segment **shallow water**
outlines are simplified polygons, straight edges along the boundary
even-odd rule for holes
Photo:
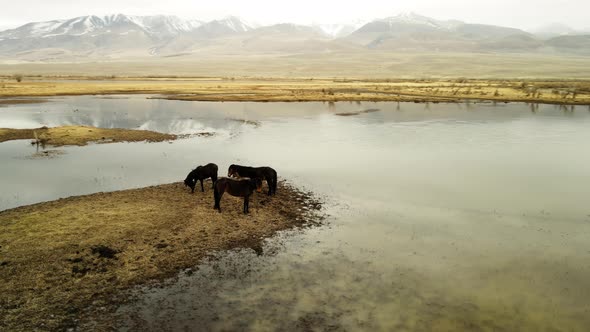
[[[272,165],[280,176],[327,198],[328,226],[289,234],[267,241],[262,257],[249,250],[221,253],[219,258],[203,264],[159,289],[138,289],[138,301],[119,310],[118,324],[121,330],[274,330],[278,329],[415,330],[586,330],[590,329],[590,207],[587,203],[590,192],[590,113],[587,108],[565,109],[551,105],[501,104],[291,103],[212,103],[157,100],[144,96],[98,97],[65,97],[49,103],[0,107],[0,127],[34,128],[43,125],[81,124],[108,127],[142,128],[173,133],[216,131],[215,137],[185,139],[173,142],[94,145],[86,147],[65,147],[65,154],[48,160],[26,158],[35,150],[24,141],[0,143],[1,209],[72,195],[143,186],[182,180],[190,168],[213,160],[224,171],[230,163]],[[334,115],[376,108],[380,111],[348,116]]]

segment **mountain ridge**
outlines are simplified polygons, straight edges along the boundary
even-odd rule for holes
[[[211,52],[216,54],[263,53],[312,53],[356,50],[419,51],[518,52],[560,52],[590,54],[586,37],[564,33],[570,31],[563,25],[554,25],[562,33],[549,37],[514,28],[483,24],[467,23],[457,20],[440,20],[410,12],[366,22],[355,22],[351,24],[315,24],[307,25],[288,23],[259,26],[234,16],[209,21],[189,20],[170,15],[139,16],[120,14],[114,14],[101,16],[89,15],[66,19],[27,23],[17,28],[0,31],[0,56],[30,60],[50,60],[77,57],[167,56],[178,54]]]

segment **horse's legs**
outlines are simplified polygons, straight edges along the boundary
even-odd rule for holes
[[[249,195],[245,195],[247,196],[244,196],[244,214],[247,214],[249,211]]]
[[[272,193],[272,178],[270,177],[265,177],[266,183],[267,181],[268,189],[268,195],[269,197]]]
[[[217,175],[215,174],[212,176],[211,176],[213,188],[215,187],[215,184],[217,180]]]
[[[203,181],[202,177],[200,180],[200,181],[202,192],[204,192]]]
[[[215,202],[214,209],[217,209],[221,214],[220,201],[222,196],[224,192],[224,190],[223,189],[220,193],[217,186],[214,186],[214,198]]]

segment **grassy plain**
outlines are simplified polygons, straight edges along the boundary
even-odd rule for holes
[[[106,77],[41,77],[27,78],[22,82],[11,82],[9,77],[4,77],[4,82],[0,84],[0,97],[22,98],[73,95],[105,94],[159,94],[161,98],[181,100],[208,101],[255,101],[262,102],[281,101],[285,102],[306,101],[394,101],[427,102],[461,102],[467,100],[473,100],[566,104],[590,104],[590,81],[580,80],[488,80],[460,78],[451,80],[443,79],[294,79],[278,78],[188,78],[120,77],[114,79]]]
[[[462,53],[436,52],[424,53],[365,51],[361,52],[333,52],[305,54],[199,54],[146,58],[127,58],[60,62],[53,60],[30,62],[0,59],[0,97],[54,96],[61,95],[140,93],[163,94],[165,98],[216,101],[344,101],[355,100],[436,102],[441,101],[460,101],[466,99],[571,104],[590,104],[590,58],[585,56],[540,54],[496,53]],[[15,82],[22,75],[22,83]]]

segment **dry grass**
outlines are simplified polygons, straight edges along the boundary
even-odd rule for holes
[[[316,212],[321,205],[308,195],[280,182],[276,196],[270,197],[257,193],[250,202],[250,215],[242,215],[242,200],[225,194],[221,202],[223,214],[213,210],[213,196],[209,181],[205,193],[197,192],[193,194],[180,183],[137,189],[75,197],[27,206],[0,212],[0,295],[0,331],[62,330],[75,325],[77,321],[101,313],[106,314],[125,299],[121,291],[153,279],[160,279],[174,275],[181,269],[193,266],[209,252],[237,247],[249,247],[260,252],[262,240],[279,230],[306,224],[317,212],[303,213],[304,207]]]
[[[133,142],[142,141],[157,142],[177,139],[176,135],[155,132],[143,130],[115,129],[101,128],[82,126],[63,126],[51,128],[44,127],[35,129],[20,129],[0,128],[0,142],[22,139],[38,139],[39,144],[55,146],[74,145],[82,146],[88,144],[89,142],[106,143],[123,142],[121,141]]]
[[[254,101],[261,102],[284,101],[288,102],[303,101],[395,101],[418,102],[460,102],[465,100],[506,101],[540,103],[569,104],[590,104],[590,81],[536,80],[525,81],[519,80],[476,80],[463,78],[450,80],[402,80],[380,79],[367,80],[355,79],[262,79],[242,78],[234,79],[212,78],[208,79],[148,78],[129,77],[116,80],[83,80],[74,82],[67,80],[39,81],[27,81],[22,83],[4,84],[5,88],[0,88],[0,96],[9,97],[102,94],[163,94],[163,98],[179,100],[214,101]]]
[[[88,57],[69,62],[65,59],[59,62],[45,61],[17,61],[13,58],[0,58],[0,75],[5,75],[7,82],[15,82],[13,74],[24,74],[23,82],[35,79],[38,75],[95,76],[112,79],[129,76],[158,78],[177,77],[241,77],[340,78],[344,77],[378,79],[396,78],[409,79],[435,78],[440,79],[452,79],[462,77],[488,79],[520,78],[525,79],[590,79],[590,57],[586,56],[534,54],[498,53],[427,52],[400,52],[373,50],[351,51],[289,54],[237,54],[202,52],[190,55],[171,57],[124,57],[117,59],[92,58]]]

